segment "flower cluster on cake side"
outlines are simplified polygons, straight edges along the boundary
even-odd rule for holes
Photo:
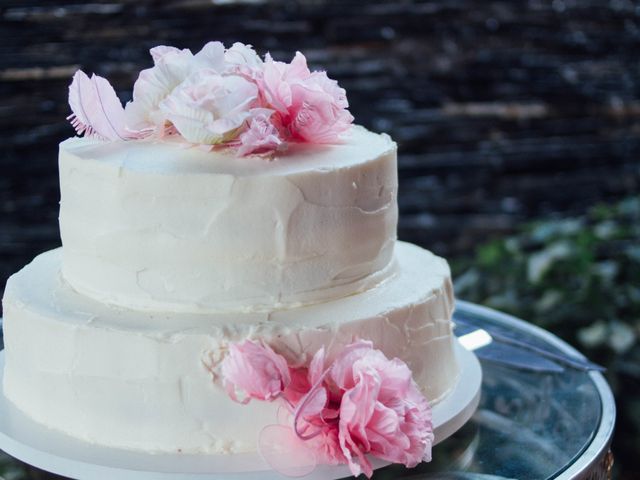
[[[430,405],[413,380],[409,367],[399,359],[389,359],[369,341],[359,340],[345,347],[331,363],[327,362],[324,347],[316,352],[308,366],[289,366],[285,358],[263,343],[247,340],[239,344],[232,344],[221,365],[222,381],[229,395],[236,402],[247,403],[252,399],[271,402],[280,401],[285,413],[280,423],[266,427],[261,433],[258,442],[260,452],[271,466],[282,473],[297,476],[312,472],[317,464],[347,464],[354,476],[364,473],[370,478],[373,470],[366,454],[412,468],[422,461],[430,461],[433,436]]]
[[[345,91],[323,71],[309,71],[305,56],[298,51],[290,63],[275,61],[268,53],[263,60],[250,45],[236,43],[228,49],[220,42],[209,42],[198,52],[166,46],[157,46],[150,50],[154,66],[141,72],[133,87],[133,99],[123,107],[113,88],[105,78],[96,75],[88,76],[81,70],[77,71],[69,88],[69,103],[72,113],[68,118],[78,133],[113,141],[135,140],[173,136],[186,143],[211,148],[233,148],[238,156],[269,153],[286,147],[289,142],[325,144],[339,142],[341,135],[349,129],[353,121]]]

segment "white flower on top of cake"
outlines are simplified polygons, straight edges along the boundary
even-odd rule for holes
[[[228,71],[241,74],[249,78],[254,79],[261,74],[263,67],[263,61],[253,49],[250,46],[237,42],[223,54],[226,65]]]
[[[338,143],[353,121],[344,90],[324,72],[310,71],[302,54],[298,52],[290,63],[276,62],[268,54],[264,62],[249,45],[236,43],[227,50],[221,42],[209,42],[195,55],[188,49],[160,46],[151,49],[154,66],[141,72],[133,87],[133,98],[124,109],[107,79],[93,75],[90,79],[82,71],[77,72],[70,87],[69,102],[73,113],[68,117],[79,134],[93,135],[106,140],[137,140],[175,136],[189,144],[234,148],[239,156],[255,153],[268,153],[280,148],[288,142],[323,143]]]
[[[163,113],[159,107],[161,102],[177,87],[188,78],[193,68],[193,61],[194,57],[188,49],[181,50],[173,47],[159,46],[150,50],[154,63],[153,67],[142,71],[134,85],[133,92],[133,100],[126,105],[125,112],[126,129],[143,136],[153,133],[164,135],[166,127],[166,120]]]
[[[202,69],[192,75],[171,92],[159,105],[159,109],[165,119],[170,122],[187,142],[212,145],[236,138],[238,129],[251,117],[258,98],[258,90],[255,84],[237,75],[222,75],[211,69]]]

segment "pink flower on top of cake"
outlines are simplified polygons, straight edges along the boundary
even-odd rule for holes
[[[254,115],[250,120],[247,129],[239,136],[238,141],[239,147],[237,153],[241,156],[247,155],[251,153],[263,153],[276,150],[284,143],[279,135],[278,131],[269,118],[273,112],[267,111]]]
[[[260,450],[271,465],[283,473],[300,470],[303,465],[294,464],[299,459],[314,459],[315,463],[334,464],[347,463],[355,476],[363,473],[370,478],[373,472],[367,454],[412,468],[422,461],[430,461],[433,438],[430,407],[427,400],[419,391],[406,364],[398,359],[388,359],[381,351],[374,349],[371,342],[360,340],[349,345],[331,362],[327,364],[324,349],[317,351],[308,367],[289,367],[291,381],[282,385],[282,390],[270,396],[270,400],[281,399],[284,407],[290,412],[290,420],[287,425],[273,425],[265,428],[259,440]],[[291,450],[290,463],[284,462],[281,452],[271,456],[269,444],[279,437]],[[234,372],[238,377],[230,380],[223,369],[224,382],[240,382],[243,372],[239,369]],[[253,369],[245,373],[251,377],[255,373]],[[269,348],[255,343],[257,349]],[[244,346],[254,342],[244,341]],[[262,394],[256,398],[265,399]]]
[[[336,81],[329,79],[325,72],[312,72],[308,69],[305,57],[298,51],[290,64],[275,61],[267,54],[263,76],[258,82],[267,105],[276,111],[274,117],[281,128],[293,139],[313,143],[331,143],[337,141],[341,133],[347,130],[354,119],[348,111],[348,103],[345,90],[339,87]]]
[[[236,42],[230,48],[225,51],[224,58],[227,71],[245,76],[245,77],[254,81],[261,77],[264,66],[263,61],[251,46]]]
[[[290,63],[274,61],[268,53],[264,62],[251,47],[237,42],[227,49],[219,42],[209,42],[198,52],[166,46],[153,47],[150,52],[154,63],[153,67],[143,70],[134,84],[132,100],[123,108],[115,92],[106,79],[94,75],[91,79],[78,70],[69,89],[69,103],[73,113],[69,117],[78,134],[92,135],[109,141],[159,139],[169,136],[184,143],[212,148],[233,148],[239,156],[254,154],[267,154],[286,147],[288,142],[319,143],[337,143],[353,122],[344,90],[323,72],[309,70],[304,56],[298,52]]]

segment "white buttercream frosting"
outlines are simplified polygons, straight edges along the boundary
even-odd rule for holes
[[[386,135],[373,133],[355,126],[341,145],[291,145],[289,151],[269,159],[258,157],[237,158],[232,152],[211,152],[170,141],[105,142],[86,138],[73,138],[61,143],[59,161],[61,194],[60,227],[63,244],[63,275],[76,291],[102,302],[144,310],[191,311],[244,311],[286,308],[342,297],[371,288],[393,273],[392,259],[397,226],[397,189],[396,144]]]
[[[230,342],[262,338],[291,360],[307,361],[320,346],[326,346],[330,357],[356,338],[369,339],[389,357],[402,358],[412,370],[415,381],[430,400],[438,401],[454,386],[459,371],[454,356],[451,318],[453,299],[449,268],[444,260],[412,244],[398,243],[395,250],[397,273],[375,287],[355,295],[295,309],[230,313],[143,312],[105,304],[77,293],[61,276],[62,250],[46,252],[8,280],[4,298],[6,358],[4,394],[30,417],[44,424],[90,442],[149,451],[234,452],[255,450],[258,433],[264,426],[276,422],[276,404],[261,402],[239,405],[230,400],[217,381],[218,365]],[[114,191],[114,198],[121,198],[121,191]]]

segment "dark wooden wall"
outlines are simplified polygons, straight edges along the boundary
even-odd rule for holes
[[[36,253],[59,244],[57,224],[57,143],[74,132],[64,120],[68,112],[66,94],[71,75],[78,67],[110,78],[122,99],[127,100],[138,71],[150,65],[149,48],[159,43],[198,49],[208,40],[242,41],[287,60],[297,48],[305,53],[314,67],[327,69],[347,90],[356,121],[374,130],[389,132],[400,144],[401,206],[400,236],[448,256],[463,254],[488,237],[511,231],[520,222],[539,216],[580,212],[593,203],[640,193],[640,2],[621,0],[490,1],[444,0],[417,2],[390,0],[365,2],[320,0],[228,2],[198,0],[82,2],[57,0],[43,2],[0,1],[0,125],[2,136],[0,183],[0,284]]]

